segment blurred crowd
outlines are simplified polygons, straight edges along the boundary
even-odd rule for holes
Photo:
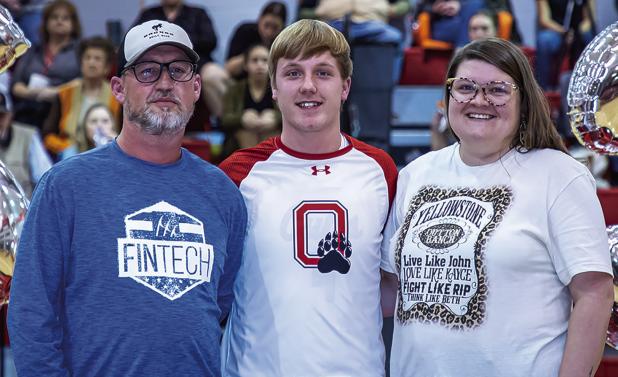
[[[225,42],[227,54],[223,65],[213,61],[212,54],[218,43],[211,16],[204,7],[189,5],[182,0],[161,0],[159,5],[142,9],[133,24],[159,19],[178,24],[187,31],[200,58],[198,65],[202,83],[202,93],[187,129],[188,135],[217,129],[225,135],[222,148],[210,158],[216,163],[237,149],[250,147],[280,132],[281,118],[270,89],[267,62],[270,45],[289,20],[296,18],[314,18],[324,20],[342,32],[353,45],[356,41],[395,44],[399,51],[393,62],[396,83],[402,70],[403,51],[412,46],[423,46],[423,37],[455,51],[470,41],[496,35],[520,44],[522,38],[509,0],[299,0],[297,15],[289,17],[285,3],[277,1],[267,3],[253,22],[244,22],[237,25],[230,40]],[[121,127],[122,109],[110,91],[109,79],[115,72],[117,46],[106,36],[82,37],[82,29],[75,4],[68,0],[0,0],[1,4],[9,9],[33,46],[0,81],[0,156],[16,174],[28,193],[51,164],[108,142],[117,135]],[[598,31],[595,24],[595,1],[536,0],[536,50],[531,48],[537,80],[544,91],[557,94],[564,101],[570,73],[578,56]],[[617,182],[618,163],[577,147],[563,110],[556,118],[556,126],[569,145],[573,146],[575,155],[592,168],[601,188]],[[432,126],[432,148],[437,149],[454,142],[442,109],[444,105],[439,102]]]

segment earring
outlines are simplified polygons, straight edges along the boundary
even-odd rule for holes
[[[527,128],[527,124],[524,118],[522,120],[519,126],[519,140],[520,146],[524,148],[524,149],[528,149],[525,139],[525,135],[524,135]]]

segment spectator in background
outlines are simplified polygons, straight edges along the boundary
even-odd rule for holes
[[[481,9],[474,14],[470,19],[468,25],[468,37],[470,41],[473,41],[490,37],[496,36],[496,25],[495,14],[490,13],[489,10]]]
[[[431,15],[432,38],[451,43],[456,47],[461,47],[470,41],[467,31],[470,18],[474,14],[479,10],[487,6],[483,0],[427,0],[422,2],[419,6],[422,11],[428,11]]]
[[[84,116],[83,125],[80,129],[85,133],[85,139],[87,143],[88,149],[90,149],[104,145],[114,140],[118,134],[116,122],[114,116],[108,106],[104,104],[98,103],[91,106],[86,112]]]
[[[115,55],[114,48],[110,41],[102,37],[92,37],[81,42],[78,49],[81,68],[82,77],[73,80],[59,87],[58,94],[54,100],[50,113],[44,124],[43,133],[46,148],[59,160],[66,158],[89,149],[85,136],[85,132],[80,129],[87,109],[96,103],[102,103],[109,107],[115,119],[119,119],[121,115],[121,107],[112,93],[108,79]]]
[[[554,90],[558,82],[558,73],[562,63],[562,59],[568,52],[572,66],[588,43],[593,39],[595,34],[594,25],[594,14],[595,4],[594,0],[586,0],[569,2],[562,0],[536,0],[537,10],[537,28],[536,61],[535,72],[537,80],[543,90]],[[567,4],[573,4],[572,9]]]
[[[437,105],[437,110],[432,120],[431,127],[431,150],[438,150],[456,141],[449,127],[444,111],[444,101],[440,100]],[[495,14],[485,9],[481,9],[474,14],[470,19],[468,26],[468,36],[471,42],[482,39],[496,36],[496,21]]]
[[[244,69],[247,74],[247,78],[239,80],[230,87],[224,98],[224,110],[220,125],[226,133],[226,138],[223,149],[223,157],[229,156],[233,151],[254,146],[270,137],[278,135],[280,131],[281,117],[279,111],[275,109],[275,104],[272,97],[268,74],[268,58],[269,50],[265,45],[257,44],[246,50],[244,54]]]
[[[214,62],[211,55],[217,45],[217,37],[211,20],[205,8],[186,5],[183,0],[161,0],[160,5],[143,10],[136,20],[135,25],[154,19],[164,20],[181,26],[188,34],[200,58],[198,62],[198,70],[202,80],[202,90],[200,101],[205,104],[211,115],[221,116],[223,104],[222,99],[228,84],[229,76],[222,67]],[[200,102],[196,106],[196,112],[201,112]],[[191,131],[192,125],[188,125],[186,129]]]
[[[245,73],[243,69],[246,65],[244,55],[249,47],[258,44],[263,44],[269,48],[275,38],[281,31],[286,24],[287,16],[287,10],[286,5],[282,2],[274,1],[266,4],[261,12],[257,22],[243,23],[238,26],[234,32],[229,44],[227,60],[224,67],[231,77],[238,79],[243,78]]]
[[[43,146],[37,129],[33,127],[14,121],[13,120],[11,96],[7,85],[0,84],[0,158],[14,175],[17,180],[24,190],[25,194],[30,198],[34,187],[43,174],[53,165]]]
[[[401,7],[402,1],[392,4],[385,0],[320,0],[315,11],[316,16],[327,22],[336,29],[342,32],[350,42],[359,41],[394,44],[398,46],[398,50],[393,61],[393,83],[398,82],[401,72],[401,66],[403,59],[403,41],[401,32],[389,24],[389,18],[399,11],[407,12],[410,8]]]
[[[347,25],[348,37],[351,41],[358,39],[380,43],[392,43],[399,44],[402,39],[401,32],[388,24],[389,16],[399,7],[392,5],[386,0],[320,0],[315,11],[316,16],[321,19],[327,21],[336,29],[343,32],[346,26],[344,17],[349,16],[349,24]],[[404,13],[408,11],[408,7]]]
[[[44,7],[50,0],[0,0],[0,4],[5,6],[9,11],[24,33],[24,34],[33,45],[36,45],[40,43],[40,38],[39,31],[42,20],[43,11]]]
[[[51,102],[57,94],[59,86],[79,76],[79,64],[76,50],[81,33],[81,27],[75,6],[69,0],[55,0],[47,4],[43,12],[43,21],[41,25],[42,43],[34,46],[23,56],[17,61],[13,77],[12,91],[15,102],[15,119],[21,122],[33,125],[41,129],[51,106]]]
[[[522,40],[521,35],[518,28],[518,23],[510,0],[485,0],[486,8],[493,13],[498,14],[501,12],[508,12],[512,17],[512,23],[510,31],[510,36],[509,40],[516,44],[521,44]],[[496,21],[496,27],[498,24]]]

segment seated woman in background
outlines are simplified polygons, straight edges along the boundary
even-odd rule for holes
[[[76,52],[79,39],[81,35],[81,27],[75,6],[67,0],[54,0],[45,7],[41,26],[42,44],[33,46],[23,57],[18,60],[12,78],[12,92],[15,103],[15,120],[41,128],[50,108],[50,103],[58,92],[58,86],[75,78],[79,75],[79,65]]]
[[[275,38],[281,31],[286,24],[287,12],[286,6],[283,2],[273,1],[266,4],[262,10],[256,23],[244,23],[239,25],[234,32],[229,44],[227,60],[225,63],[225,68],[232,78],[238,79],[243,78],[244,56],[249,47],[258,44],[263,44],[269,48]]]
[[[107,78],[110,73],[112,63],[115,54],[113,46],[110,41],[102,37],[92,37],[83,41],[79,47],[79,54],[82,77],[60,86],[50,113],[45,122],[43,130],[44,140],[46,148],[59,159],[63,159],[72,155],[89,149],[85,137],[85,133],[79,130],[87,110],[94,104],[103,103],[113,112],[114,118],[119,119],[121,107],[113,95]]]
[[[100,103],[96,103],[89,108],[85,113],[82,127],[80,128],[85,134],[84,138],[87,144],[87,148],[90,149],[104,145],[112,141],[118,135],[116,123],[114,116],[108,106]]]
[[[221,125],[226,133],[226,139],[223,149],[224,156],[231,154],[234,150],[251,147],[268,138],[279,134],[281,127],[281,117],[279,112],[275,107],[269,82],[268,69],[267,63],[269,50],[265,45],[258,44],[251,47],[245,52],[244,67],[248,77],[238,81],[230,87],[224,98],[224,108]]]

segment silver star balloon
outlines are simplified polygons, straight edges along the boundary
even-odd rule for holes
[[[614,292],[615,300],[618,300],[618,225],[612,225],[607,227],[611,261],[614,277]],[[615,301],[613,306],[607,333],[606,343],[613,348],[618,350],[618,302]]]
[[[10,286],[18,242],[28,205],[28,200],[16,179],[2,161],[0,161],[0,283],[0,306],[8,302]],[[8,10],[0,5],[0,73],[9,68],[19,56],[23,55],[31,45],[20,28],[14,21]]]
[[[581,54],[576,64],[570,80],[567,97],[570,124],[573,132],[581,144],[592,150],[603,154],[618,155],[618,21],[600,32]]]

